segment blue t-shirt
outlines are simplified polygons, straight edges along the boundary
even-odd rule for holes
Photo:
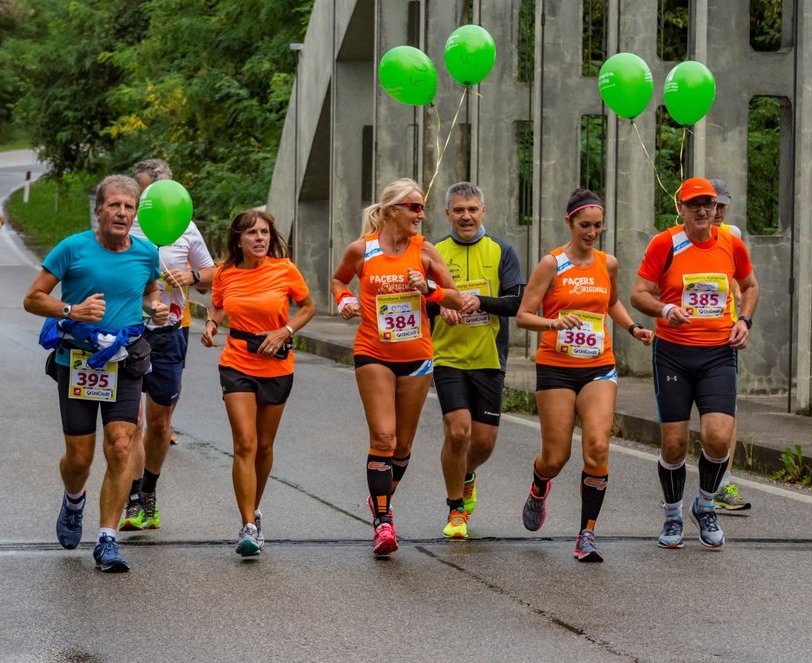
[[[130,236],[132,244],[126,251],[114,252],[106,249],[99,244],[92,229],[70,236],[63,240],[47,255],[42,266],[56,277],[61,283],[62,301],[71,304],[80,304],[88,297],[96,293],[102,293],[106,306],[104,315],[98,326],[114,329],[140,324],[143,318],[142,303],[146,286],[158,279],[161,273],[157,248],[149,242]],[[67,366],[67,353],[60,352],[57,356],[57,362]]]

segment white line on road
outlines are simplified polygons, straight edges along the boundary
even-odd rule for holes
[[[807,504],[812,504],[812,496],[783,488],[750,480],[738,476],[734,479],[736,484],[774,495],[787,498]],[[623,446],[611,444],[612,451],[656,463],[658,457],[656,452],[648,452]],[[521,425],[539,431],[538,421],[509,414],[502,414],[501,420]],[[688,469],[693,472],[697,472],[696,467],[687,464]],[[429,396],[436,399],[436,393],[430,393]],[[573,437],[580,440],[580,436],[576,434]]]
[[[36,270],[39,270],[41,266],[33,261],[21,251],[11,238],[11,233],[9,230],[0,231],[0,236],[22,263],[31,267]]]

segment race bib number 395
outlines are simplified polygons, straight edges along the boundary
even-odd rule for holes
[[[110,402],[114,402],[116,398],[118,363],[110,362],[101,369],[93,369],[87,365],[87,359],[91,356],[90,352],[72,348],[70,356],[70,372],[68,390],[68,397],[72,399],[91,400]]]
[[[381,295],[376,296],[376,308],[379,337],[382,342],[398,342],[417,339],[421,338],[421,294],[415,290],[406,292]]]

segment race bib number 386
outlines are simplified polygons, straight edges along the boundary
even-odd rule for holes
[[[382,342],[397,342],[421,338],[421,294],[415,290],[406,292],[381,295],[376,296],[376,307],[379,337]]]
[[[581,322],[581,329],[560,330],[557,335],[556,344],[556,351],[574,358],[592,358],[600,356],[604,351],[604,315],[592,312],[573,310],[561,310],[558,318],[562,318],[569,314],[577,315]]]
[[[87,360],[92,353],[72,348],[70,358],[70,372],[68,390],[68,397],[72,399],[91,400],[110,402],[114,402],[116,398],[118,363],[110,362],[101,369],[93,369],[87,365]]]

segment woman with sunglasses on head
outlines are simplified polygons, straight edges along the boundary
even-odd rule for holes
[[[581,476],[581,522],[574,552],[575,558],[583,562],[603,562],[603,557],[595,545],[594,529],[602,504],[608,479],[609,439],[613,422],[617,387],[617,376],[607,316],[641,342],[649,346],[653,337],[652,332],[635,323],[617,296],[618,260],[596,248],[604,226],[604,210],[602,200],[590,190],[579,189],[569,198],[565,220],[570,232],[570,241],[542,258],[526,287],[516,320],[518,327],[542,332],[536,359],[537,384],[536,396],[542,436],[542,450],[533,463],[533,481],[523,512],[523,523],[528,530],[537,531],[543,525],[552,481],[559,474],[570,457],[576,416],[581,420],[583,465]]]
[[[288,246],[276,228],[273,217],[266,212],[250,210],[237,214],[228,230],[226,261],[215,269],[212,286],[212,304],[201,341],[205,347],[217,346],[214,337],[223,318],[227,316],[230,329],[218,366],[224,401],[232,431],[234,450],[232,477],[242,523],[236,552],[245,557],[258,555],[264,544],[259,506],[273,463],[273,445],[286,402],[292,388],[294,365],[291,338],[315,315],[315,308],[303,277],[289,258]],[[289,314],[289,299],[296,301],[298,309],[291,318]]]
[[[369,429],[369,449],[366,474],[370,495],[368,503],[373,518],[375,555],[387,555],[398,549],[390,502],[391,496],[406,470],[421,411],[432,379],[433,351],[426,309],[427,300],[459,311],[461,300],[448,269],[435,247],[419,235],[424,213],[423,192],[413,179],[399,179],[389,184],[383,191],[380,202],[367,207],[363,213],[363,236],[349,245],[333,277],[331,288],[342,319],[361,318],[354,345],[355,374]],[[347,288],[355,276],[359,278],[360,294],[358,298]]]

